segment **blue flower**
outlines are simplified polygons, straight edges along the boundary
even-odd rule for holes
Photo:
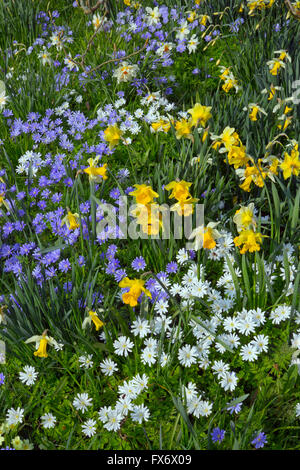
[[[225,430],[221,430],[219,427],[215,427],[217,428],[214,428],[211,434],[211,436],[213,443],[218,443],[222,442],[225,436]]]
[[[229,413],[232,414],[235,412],[237,415],[240,411],[242,406],[242,403],[238,403],[238,404],[231,406],[230,406],[226,409],[231,412]]]
[[[131,265],[133,269],[137,271],[143,271],[145,269],[146,263],[143,257],[138,257],[134,259]]]
[[[263,448],[266,442],[267,444],[267,438],[264,432],[260,432],[251,442],[251,444],[255,445],[255,447],[256,449],[261,448]]]
[[[5,380],[5,377],[3,373],[0,373],[0,385],[3,385]]]

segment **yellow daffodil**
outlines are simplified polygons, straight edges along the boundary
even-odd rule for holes
[[[287,51],[285,50],[278,50],[273,53],[278,54],[279,54],[279,55],[278,59],[282,61],[286,59],[290,62],[291,62],[291,58]]]
[[[96,328],[96,332],[97,331],[102,327],[103,327],[104,323],[99,318],[96,312],[92,311],[88,311],[89,315]]]
[[[237,146],[240,144],[240,140],[238,134],[236,133],[234,128],[230,128],[228,125],[223,131],[221,135],[217,135],[211,134],[211,138],[214,142],[214,143],[211,148],[217,149],[223,144],[225,148],[220,150],[220,153],[225,152],[230,150],[232,146]]]
[[[34,355],[38,357],[48,357],[47,350],[46,352],[47,348],[48,341],[45,337],[41,339],[40,342],[38,350],[34,352]]]
[[[236,169],[247,164],[249,160],[249,158],[246,153],[246,147],[242,145],[241,146],[237,146],[233,145],[230,149],[227,156],[228,157],[228,161],[230,165],[234,165],[235,170]]]
[[[205,127],[207,122],[212,116],[210,112],[212,108],[212,107],[203,106],[199,103],[196,103],[193,108],[192,108],[187,111],[191,116],[191,124],[194,126],[198,126],[199,124],[203,127]]]
[[[189,22],[193,22],[195,20],[196,16],[196,11],[190,11],[188,16],[187,19]]]
[[[4,193],[0,193],[0,208],[3,205],[8,211],[9,209],[9,205],[5,199],[5,195]]]
[[[278,175],[278,167],[280,163],[280,161],[275,157],[273,157],[271,161],[271,165],[269,167],[269,172],[274,175]]]
[[[284,123],[282,124],[278,124],[277,126],[279,129],[284,131],[288,126],[291,123],[293,116],[286,116],[285,114],[283,115],[278,119],[283,120],[284,120]]]
[[[85,329],[86,325],[94,323],[95,327],[96,327],[96,331],[100,331],[98,330],[103,327],[105,323],[99,318],[98,312],[103,311],[104,310],[100,309],[96,312],[97,311],[88,310],[87,308],[87,315],[84,320],[82,324],[82,328]]]
[[[292,112],[292,108],[287,106],[286,104],[284,111],[284,114],[288,114],[291,110]]]
[[[219,77],[223,80],[225,80],[227,76],[228,76],[230,72],[230,68],[228,67],[220,66],[221,75]]]
[[[247,206],[243,206],[238,210],[236,212],[233,218],[233,222],[237,225],[237,231],[240,232],[244,230],[255,229],[257,224],[256,219],[254,215],[254,205],[255,204],[251,203]]]
[[[153,190],[151,186],[148,186],[144,184],[140,185],[138,184],[133,185],[136,189],[136,190],[129,193],[129,195],[134,196],[137,204],[141,204],[146,205],[153,202],[154,198],[156,198],[160,195]]]
[[[274,76],[278,75],[278,73],[280,69],[285,67],[285,65],[283,61],[279,59],[275,58],[270,61],[267,62],[268,67],[269,65],[269,70],[272,75]]]
[[[275,88],[273,84],[271,84],[270,91],[268,98],[269,101],[274,98],[275,94]]]
[[[248,106],[248,107],[243,108],[244,111],[248,110],[250,111],[249,116],[250,120],[255,121],[257,121],[257,117],[258,113],[262,113],[266,115],[268,114],[260,107],[260,106],[255,103],[250,103]]]
[[[179,201],[186,199],[191,196],[191,195],[188,188],[193,184],[191,182],[187,182],[183,180],[179,181],[173,181],[164,187],[168,191],[172,190],[171,194],[169,196],[170,199],[173,198],[177,199]]]
[[[286,151],[284,154],[284,160],[280,165],[280,167],[283,171],[283,175],[284,179],[290,178],[293,175],[298,176],[298,175],[300,171],[300,165],[299,152],[297,149],[293,149],[290,156]]]
[[[232,89],[234,85],[234,81],[231,79],[230,79],[226,81],[222,86],[223,91],[225,91],[227,93]]]
[[[240,185],[240,188],[249,193],[251,184],[253,181],[255,185],[259,187],[263,187],[264,183],[264,179],[266,178],[267,174],[264,170],[261,165],[261,158],[260,160],[259,158],[257,166],[259,167],[247,165],[245,170],[239,170],[241,169],[236,170],[238,174],[240,173],[243,177],[244,178],[244,182]]]
[[[183,198],[178,201],[179,202],[175,204],[169,209],[172,211],[176,211],[179,216],[189,216],[193,213],[194,209],[194,208],[193,204],[197,202],[198,202],[199,199],[190,197],[188,198]]]
[[[261,250],[260,249],[260,243],[262,243],[262,239],[263,237],[261,233],[257,233],[252,230],[243,230],[240,234],[240,235],[234,238],[234,242],[235,246],[240,247],[241,247],[240,252],[241,254],[245,254],[247,251],[252,252]]]
[[[127,277],[126,277],[119,283],[119,287],[124,288],[129,288],[129,292],[125,293],[122,295],[122,299],[125,304],[129,304],[131,307],[135,307],[142,292],[146,294],[149,298],[152,298],[150,291],[148,290],[144,287],[145,281],[144,281],[140,279],[135,279],[131,280]]]
[[[225,68],[221,66],[220,65],[220,69],[222,73],[220,76],[221,79],[224,80],[224,84],[222,85],[222,89],[227,93],[233,88],[235,88],[235,91],[238,92],[240,88],[237,81],[233,75],[232,72],[230,72],[229,68]]]
[[[169,121],[166,120],[162,118],[158,121],[152,123],[151,126],[150,130],[153,132],[163,132],[167,133],[170,129],[171,126]]]
[[[96,159],[91,158],[89,159],[88,160],[89,167],[85,168],[83,171],[87,174],[89,175],[89,180],[97,183],[107,179],[108,177],[106,173],[107,171],[107,163],[106,163],[102,166],[99,167],[95,165],[98,163],[99,157],[94,158]]]
[[[36,350],[33,355],[41,358],[44,357],[44,358],[48,357],[47,349],[48,343],[50,346],[54,346],[57,350],[61,349],[63,345],[58,343],[55,339],[47,335],[47,330],[45,330],[45,332],[41,335],[36,335],[31,337],[24,342],[27,344],[33,342],[37,343],[36,344]]]
[[[204,130],[202,137],[202,142],[205,142],[206,138],[207,140],[208,132],[208,128]]]
[[[250,120],[255,121],[257,120],[257,114],[259,110],[260,109],[256,106],[255,105],[252,109],[252,110],[249,115],[250,119]]]
[[[104,138],[109,144],[109,148],[111,149],[115,147],[119,142],[123,133],[118,127],[117,125],[110,125],[104,131]]]
[[[161,207],[156,203],[152,203],[147,205],[139,204],[131,210],[130,214],[137,219],[137,223],[141,225],[144,233],[150,235],[158,235],[160,228],[163,228],[162,219],[162,215],[160,211]]]
[[[193,230],[189,238],[190,239],[195,238],[194,247],[196,251],[203,247],[205,249],[213,249],[216,245],[216,240],[222,236],[215,228],[219,222],[209,222],[206,227],[200,226]]]
[[[69,210],[68,210],[67,214],[62,220],[61,225],[62,227],[65,223],[66,224],[69,230],[73,230],[79,227],[80,226],[79,221],[79,214],[75,213],[74,214]]]
[[[192,124],[190,120],[188,121],[185,119],[180,120],[182,121],[176,121],[175,126],[176,134],[176,138],[179,139],[183,137],[191,139],[192,137],[191,131],[192,127]]]
[[[206,25],[208,21],[211,22],[211,18],[207,15],[199,15],[199,21],[200,19],[199,23],[204,26],[206,26]]]

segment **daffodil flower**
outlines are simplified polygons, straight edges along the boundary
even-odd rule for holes
[[[5,199],[5,195],[4,193],[0,193],[0,208],[3,205],[8,211],[10,208],[10,207],[6,200]]]
[[[129,288],[129,292],[127,292],[122,295],[122,299],[125,304],[129,304],[131,307],[135,307],[137,304],[138,299],[142,292],[146,294],[148,297],[152,298],[152,296],[149,290],[145,288],[144,287],[145,282],[141,279],[135,279],[131,280],[127,277],[126,277],[119,283],[119,287],[124,288]]]
[[[177,121],[176,120],[175,127],[176,133],[176,137],[177,139],[181,139],[183,137],[190,139],[192,139],[192,135],[191,132],[192,128],[192,124],[191,120],[181,119],[183,120]]]
[[[212,108],[213,107],[210,107],[204,106],[199,103],[196,103],[193,108],[192,108],[187,111],[191,116],[191,124],[196,127],[199,123],[202,127],[205,127],[207,122],[212,116],[210,112]]]
[[[96,311],[89,310],[87,315],[82,324],[82,328],[85,329],[88,324],[91,325],[93,322],[94,324],[97,332],[101,327],[103,327],[105,323],[101,321]],[[104,310],[100,309],[99,312]]]
[[[117,125],[109,125],[104,131],[104,139],[108,142],[110,150],[111,149],[113,149],[119,142],[123,133],[118,127]]]
[[[97,183],[102,181],[108,178],[106,173],[107,171],[107,166],[106,162],[103,166],[97,167],[96,164],[98,163],[99,157],[94,158],[96,159],[91,158],[89,159],[88,160],[89,167],[85,168],[83,171],[89,175],[89,180]]]
[[[243,247],[239,250],[241,254],[245,254],[248,250],[250,252],[259,251],[260,249],[260,243],[262,243],[262,238],[266,236],[263,236],[262,234],[249,229],[250,230],[243,230],[240,234],[240,235],[234,238],[234,244],[238,247],[242,246]]]
[[[176,211],[179,216],[185,216],[185,217],[189,216],[193,213],[194,209],[194,208],[193,204],[197,202],[198,202],[199,199],[190,197],[188,198],[184,198],[180,200],[175,204],[171,206],[170,210],[172,211]]]
[[[242,230],[255,229],[255,228],[257,224],[256,219],[254,215],[254,203],[251,203],[247,206],[243,206],[238,210],[236,212],[233,218],[233,222],[237,225],[237,231],[241,233]]]
[[[283,171],[283,175],[284,179],[290,178],[293,175],[298,176],[300,171],[300,161],[299,157],[298,144],[297,147],[292,150],[290,156],[286,151],[284,154],[284,160],[280,165],[280,167]]]
[[[249,116],[250,120],[255,121],[257,121],[257,116],[259,112],[264,114],[267,115],[267,114],[258,104],[254,103],[250,103],[249,102],[248,107],[244,107],[243,110],[245,111],[249,110],[250,111]]]
[[[36,335],[31,337],[25,341],[26,344],[30,343],[35,342],[36,351],[34,353],[35,356],[40,357],[48,357],[47,349],[47,345],[53,346],[56,350],[57,350],[61,349],[62,345],[62,344],[57,343],[57,342],[54,338],[49,336],[46,334],[47,330],[41,335]]]
[[[129,193],[129,195],[135,197],[136,201],[137,204],[141,204],[145,205],[149,204],[153,202],[154,198],[156,198],[160,195],[153,190],[151,186],[143,184],[139,185],[140,184],[136,184],[133,186],[137,189],[136,190]]]
[[[178,201],[182,201],[182,200],[192,196],[191,195],[189,191],[189,187],[193,184],[191,182],[187,182],[183,180],[179,181],[173,181],[164,187],[168,191],[172,190],[171,194],[170,194],[169,198],[174,198],[178,200]]]
[[[206,227],[202,225],[193,230],[188,239],[195,239],[194,246],[194,250],[198,251],[201,248],[210,249],[215,248],[216,244],[215,240],[221,237],[221,234],[215,228],[220,222],[209,222]]]
[[[74,214],[69,210],[68,209],[67,215],[62,219],[61,226],[66,225],[69,230],[73,230],[79,227],[80,226],[79,221],[79,214],[75,213]]]

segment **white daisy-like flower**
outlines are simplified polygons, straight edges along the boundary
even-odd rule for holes
[[[150,333],[150,328],[148,320],[144,320],[139,317],[137,319],[132,322],[131,331],[134,335],[135,336],[140,336],[138,337],[143,338],[146,336]]]
[[[225,331],[231,332],[236,330],[238,326],[237,319],[234,317],[227,317],[223,322]]]
[[[141,424],[143,420],[146,421],[148,421],[150,416],[150,413],[148,408],[143,404],[141,405],[135,405],[132,412],[131,413],[131,417],[134,422],[139,422],[137,423]]]
[[[118,355],[122,356],[127,357],[128,355],[131,351],[134,345],[134,343],[130,341],[130,339],[125,336],[121,336],[118,338],[119,339],[114,341],[113,345],[115,349],[115,353]]]
[[[116,363],[112,360],[108,358],[108,359],[103,360],[100,364],[100,366],[102,373],[107,376],[111,376],[118,370],[117,363]]]
[[[182,389],[182,393],[184,399],[185,397],[187,401],[189,401],[197,397],[197,393],[196,386],[193,382],[189,382],[187,386],[183,386]]]
[[[238,321],[237,327],[239,332],[246,335],[247,336],[255,331],[255,328],[256,326],[252,318],[253,317],[249,315],[245,318],[239,318]]]
[[[228,390],[233,391],[236,387],[238,379],[237,378],[235,372],[227,372],[221,377],[221,381],[220,384],[224,389],[226,391]]]
[[[210,403],[207,401],[201,401],[200,404],[200,409],[199,411],[201,416],[205,416],[206,417],[210,415],[212,411],[212,403]]]
[[[93,358],[92,354],[90,354],[86,356],[80,356],[79,359],[80,367],[82,367],[86,369],[91,368],[93,365],[92,356]]]
[[[290,318],[291,311],[291,307],[287,305],[280,305],[273,311],[272,311],[270,315],[270,319],[271,319],[273,324],[278,324],[282,321],[286,320],[286,319]]]
[[[187,251],[183,248],[179,250],[176,257],[177,262],[181,265],[190,258]]]
[[[268,351],[268,337],[264,335],[258,335],[254,337],[255,338],[251,341],[250,345],[251,344],[257,349],[259,353]],[[299,343],[300,346],[300,341]],[[300,340],[300,336],[299,339]]]
[[[44,414],[46,415],[41,416],[41,422],[43,427],[47,429],[53,428],[54,427],[56,422],[56,418],[53,414],[49,413]]]
[[[170,292],[172,295],[173,296],[180,294],[182,290],[182,286],[180,284],[176,283],[174,284],[170,287]]]
[[[112,407],[107,407],[105,406],[101,408],[98,413],[99,419],[103,424],[107,422],[108,420],[108,415],[111,410],[112,412]]]
[[[15,425],[23,422],[24,413],[24,409],[21,409],[19,406],[17,409],[11,408],[7,411],[6,420],[7,424],[10,425]]]
[[[96,432],[96,425],[97,425],[96,421],[92,419],[88,419],[82,426],[82,430],[83,434],[89,437],[92,437]]]
[[[33,366],[30,366],[26,365],[23,370],[24,370],[24,372],[20,372],[19,375],[20,380],[25,384],[28,386],[30,386],[34,384],[37,378],[38,374]]]
[[[118,411],[112,409],[107,412],[107,421],[104,425],[104,429],[105,428],[110,431],[116,431],[120,429],[120,424],[123,418],[123,415]]]
[[[138,393],[142,392],[143,390],[147,388],[148,384],[148,378],[146,374],[143,374],[141,378],[140,374],[137,374],[131,381],[137,392]]]
[[[257,359],[258,355],[258,351],[256,347],[254,345],[250,344],[249,344],[241,347],[240,354],[243,360],[245,361],[252,362]]]
[[[132,411],[134,406],[131,401],[129,397],[120,397],[116,403],[115,409],[124,416],[127,416],[129,411]]]
[[[163,299],[161,299],[155,303],[154,309],[157,313],[162,314],[167,313],[168,311],[168,306],[169,306],[167,301]]]
[[[147,364],[150,366],[156,363],[156,353],[155,349],[150,347],[146,347],[143,351],[141,357],[141,362],[142,360],[143,364]]]
[[[85,393],[79,394],[79,392],[73,401],[73,406],[74,406],[76,410],[81,410],[79,411],[85,412],[89,406],[92,406],[92,400],[93,399],[89,398],[88,393]]]
[[[168,362],[170,358],[170,355],[164,352],[161,355],[160,359],[160,363],[161,367],[165,367],[165,366]]]
[[[126,382],[126,380],[123,384],[118,387],[118,391],[119,395],[126,396],[131,399],[135,399],[139,393],[140,390],[139,389],[135,384],[133,381]]]
[[[220,360],[221,361],[214,361],[213,365],[212,366],[212,371],[217,374],[219,380],[222,376],[223,378],[229,370],[229,365]]]
[[[180,364],[186,367],[190,367],[191,365],[196,363],[197,359],[197,350],[195,346],[186,345],[179,349],[178,353],[178,357]]]

